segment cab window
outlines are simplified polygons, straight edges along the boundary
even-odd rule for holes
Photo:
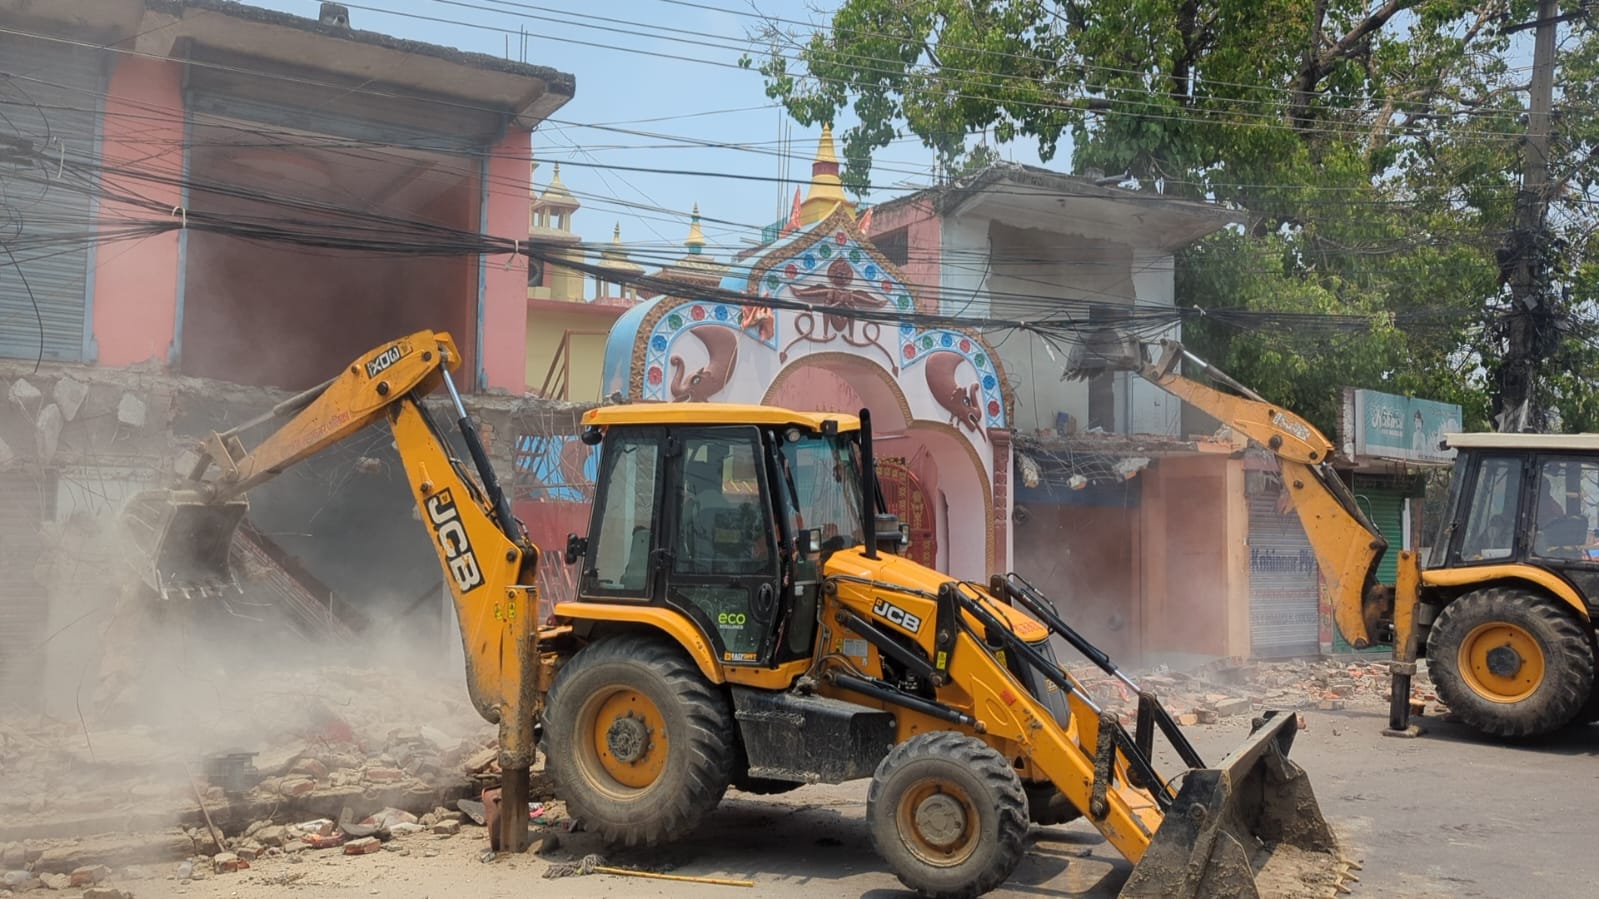
[[[1538,494],[1534,505],[1532,551],[1536,556],[1561,560],[1593,560],[1599,557],[1599,543],[1594,536],[1599,513],[1599,461],[1551,458],[1541,461],[1536,482]]]
[[[1465,531],[1457,554],[1461,562],[1485,561],[1510,558],[1514,552],[1517,516],[1519,511],[1523,468],[1521,459],[1513,457],[1485,457],[1478,463],[1477,475],[1470,498],[1470,504],[1464,511]]]
[[[602,457],[604,467],[598,482],[601,486],[595,507],[597,511],[590,536],[589,570],[584,573],[584,592],[610,593],[643,596],[648,592],[659,485],[660,439],[654,431],[627,432],[612,430]]]

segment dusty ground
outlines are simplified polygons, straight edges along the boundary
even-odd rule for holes
[[[1368,699],[1347,710],[1305,710],[1308,729],[1299,736],[1292,756],[1309,770],[1325,813],[1339,830],[1348,854],[1365,861],[1356,897],[1591,896],[1591,836],[1589,799],[1599,785],[1599,727],[1582,728],[1536,746],[1508,747],[1472,737],[1463,727],[1427,718],[1428,735],[1418,741],[1382,738],[1383,708]],[[170,865],[142,879],[120,878],[118,885],[139,897],[179,896],[254,899],[285,897],[520,897],[536,894],[578,897],[752,895],[741,887],[686,884],[595,874],[549,882],[540,878],[550,862],[536,854],[479,861],[486,844],[481,828],[466,827],[459,836],[412,835],[393,840],[391,849],[366,856],[345,856],[334,850],[258,860],[250,870],[179,884]],[[692,875],[754,880],[758,896],[886,898],[905,894],[871,849],[863,820],[864,784],[804,788],[780,797],[761,798],[732,793],[701,832],[672,850],[648,856],[610,856],[609,861]],[[997,897],[1048,896],[1113,897],[1129,869],[1090,827],[1080,822],[1065,827],[1034,830],[1030,855]],[[1202,753],[1216,759],[1246,734],[1248,721],[1241,718],[1189,728]],[[583,834],[565,834],[548,859],[569,860],[595,848]]]

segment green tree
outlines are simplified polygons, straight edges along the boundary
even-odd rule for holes
[[[826,30],[788,35],[776,23],[762,36],[767,90],[803,125],[832,121],[847,107],[859,122],[841,134],[849,188],[869,192],[872,153],[909,131],[957,171],[978,133],[1000,142],[1033,138],[1046,161],[1069,139],[1074,171],[1127,172],[1148,189],[1235,205],[1249,213],[1246,227],[1201,241],[1179,257],[1179,297],[1202,307],[1360,316],[1373,324],[1359,332],[1294,318],[1292,327],[1229,328],[1202,319],[1187,329],[1188,341],[1247,384],[1331,429],[1344,384],[1403,392],[1463,403],[1471,426],[1486,427],[1493,379],[1502,348],[1503,286],[1496,255],[1514,219],[1527,68],[1510,62],[1518,45],[1502,26],[1534,16],[1530,0],[843,0]],[[1594,33],[1580,22],[1564,26],[1561,117],[1552,164],[1562,189],[1555,210],[1558,287],[1571,292],[1572,325],[1592,317],[1594,267],[1574,262],[1593,239]],[[1590,374],[1591,334],[1576,326],[1555,338],[1560,353],[1546,392],[1567,427],[1599,420]]]

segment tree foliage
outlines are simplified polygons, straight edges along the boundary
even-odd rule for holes
[[[828,27],[803,36],[770,29],[760,66],[768,89],[802,125],[833,121],[847,108],[859,122],[841,133],[849,188],[869,192],[872,154],[908,131],[956,171],[980,134],[997,142],[1032,139],[1046,161],[1068,143],[1074,171],[1127,172],[1147,189],[1234,205],[1248,212],[1247,226],[1203,240],[1180,255],[1177,290],[1185,305],[1365,315],[1374,324],[1362,333],[1244,333],[1195,323],[1187,338],[1246,384],[1331,428],[1341,386],[1359,386],[1461,402],[1473,427],[1488,427],[1508,297],[1497,255],[1515,223],[1532,33],[1506,28],[1536,16],[1532,0],[842,0]],[[1592,381],[1595,268],[1585,254],[1594,241],[1595,153],[1599,145],[1599,36],[1579,18],[1562,26],[1560,93],[1550,164],[1556,186],[1547,237],[1554,291],[1566,293],[1567,329],[1553,335],[1545,396],[1566,428],[1599,426]]]

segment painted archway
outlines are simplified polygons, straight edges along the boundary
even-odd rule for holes
[[[905,460],[905,468],[914,475],[929,499],[930,528],[943,538],[933,560],[938,568],[960,577],[982,580],[1006,559],[995,557],[1004,545],[996,546],[995,530],[984,526],[983,516],[992,508],[993,492],[985,461],[961,431],[946,423],[913,418],[905,393],[884,370],[859,357],[845,353],[823,353],[784,368],[761,398],[760,403],[810,411],[856,412],[863,407],[873,411],[874,447],[880,457]]]
[[[1000,362],[979,335],[959,329],[923,326],[914,322],[868,321],[851,314],[853,310],[914,314],[917,305],[894,267],[860,234],[849,211],[841,208],[828,217],[769,246],[764,253],[723,279],[722,291],[792,302],[796,308],[745,307],[729,297],[664,297],[628,311],[612,329],[605,360],[606,390],[635,400],[766,403],[810,410],[854,412],[865,406],[873,411],[880,456],[904,459],[932,502],[933,529],[941,536],[940,567],[958,577],[980,580],[1009,565],[1009,397]]]

